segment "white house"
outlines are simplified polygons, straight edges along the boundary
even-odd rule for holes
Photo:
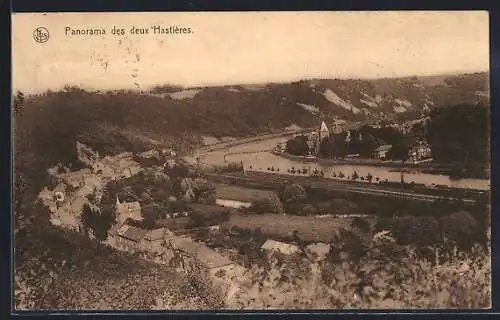
[[[217,198],[215,202],[215,204],[223,207],[233,208],[237,209],[250,208],[252,204],[251,202],[239,201],[238,200],[224,199]]]
[[[331,249],[331,248],[330,244],[322,243],[314,243],[309,245],[305,248],[305,252],[311,261],[319,261],[324,260],[327,256]]]
[[[300,250],[298,246],[286,243],[273,240],[269,239],[261,246],[261,249],[268,252],[278,252],[282,254],[289,255],[295,254],[300,252]]]
[[[382,160],[386,160],[387,158],[387,156],[392,147],[392,145],[381,145],[374,150],[374,157],[377,159]]]

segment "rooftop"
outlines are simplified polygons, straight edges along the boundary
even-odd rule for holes
[[[138,242],[142,240],[146,235],[148,231],[144,229],[135,227],[125,224],[119,229],[117,233],[122,237],[133,241]]]
[[[210,268],[216,268],[226,266],[232,264],[233,262],[227,258],[221,255],[217,252],[209,248],[203,244],[194,242],[190,238],[186,237],[173,237],[171,240],[172,245],[177,249],[185,252],[191,256],[197,258],[201,262]]]
[[[272,251],[276,251],[285,254],[291,254],[298,253],[300,250],[297,246],[290,244],[273,240],[269,239],[262,245],[261,249],[266,250]]]
[[[156,241],[161,240],[165,238],[169,238],[173,236],[173,233],[171,232],[166,228],[158,228],[160,229],[155,229],[150,231],[146,234],[145,239],[149,241]]]
[[[391,149],[392,147],[392,145],[382,145],[378,147],[374,150],[377,152],[380,151],[387,151]]]

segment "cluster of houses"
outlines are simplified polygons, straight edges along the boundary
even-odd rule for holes
[[[415,163],[426,160],[431,159],[432,155],[431,148],[427,142],[423,141],[419,141],[413,145],[409,147],[407,160]],[[378,160],[388,160],[388,154],[392,147],[392,145],[381,145],[374,150],[374,158]]]
[[[331,129],[327,126],[325,122],[323,121],[318,129],[306,134],[308,147],[309,147],[309,156],[314,156],[315,158],[319,154],[322,141],[329,138],[332,133],[337,134],[344,132],[346,127],[344,123],[341,123],[341,125],[338,120],[333,124]],[[417,162],[431,159],[432,156],[431,147],[426,141],[421,140],[409,147],[408,156],[408,160],[416,163]],[[377,147],[373,152],[373,158],[379,160],[388,160],[388,155],[393,145],[386,144]],[[276,146],[275,153],[280,154],[286,152],[286,144],[281,144],[281,143]],[[351,130],[346,130],[346,142],[349,142],[356,137],[352,137]],[[360,155],[347,155],[346,158],[355,158]],[[361,140],[363,135],[359,134],[356,138]],[[409,123],[412,125],[421,121],[420,120]],[[373,126],[377,128],[381,126]],[[395,125],[400,130],[399,126]]]
[[[110,229],[105,244],[120,250],[148,255],[154,261],[166,264],[189,273],[194,268],[195,264],[200,263],[211,272],[240,268],[237,264],[200,242],[195,241],[184,233],[193,211],[200,210],[206,213],[205,207],[190,206],[186,210],[167,214],[165,218],[158,222],[153,230],[146,229],[142,227],[143,218],[141,204],[137,201],[126,202],[117,197],[115,205],[117,221]],[[153,151],[138,155],[126,153],[113,157],[101,157],[80,143],[78,147],[80,157],[89,164],[89,168],[71,172],[53,173],[59,184],[52,190],[45,189],[40,196],[51,210],[56,218],[52,223],[78,231],[84,231],[79,217],[85,203],[95,207],[87,197],[91,194],[100,198],[100,192],[107,181],[133,176],[142,170],[132,159],[133,157],[156,158],[160,155]],[[222,210],[236,210],[250,207],[253,201],[267,195],[248,192],[243,193],[228,186],[217,191],[216,204],[209,207]],[[299,252],[297,246],[268,239],[261,249],[267,252],[279,252],[283,254],[294,254]],[[325,251],[326,245],[318,245],[323,249],[315,249]],[[99,199],[94,199],[93,203],[98,203]],[[208,228],[214,230],[218,225]]]

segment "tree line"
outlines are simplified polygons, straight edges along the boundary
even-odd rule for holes
[[[489,108],[484,105],[461,104],[448,107],[434,108],[431,112],[429,118],[414,125],[409,132],[405,134],[395,128],[388,126],[376,128],[369,125],[365,125],[348,133],[334,134],[320,142],[319,156],[330,158],[342,158],[349,154],[359,154],[360,157],[367,158],[373,157],[375,149],[382,145],[393,145],[386,157],[396,160],[406,160],[409,148],[418,141],[426,141],[432,149],[432,156],[437,163],[460,163],[464,165],[489,165]],[[290,139],[286,145],[287,153],[304,156],[311,152],[307,136],[302,135]],[[351,139],[346,139],[349,133]]]

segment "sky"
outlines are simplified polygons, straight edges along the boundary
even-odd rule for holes
[[[88,89],[144,89],[156,85],[169,84],[193,86],[282,82],[315,78],[373,78],[489,71],[489,37],[488,14],[482,11],[456,12],[224,12],[182,13],[16,13],[12,15],[12,61],[13,89],[28,92],[40,92],[49,89],[56,90],[66,85],[73,85]],[[155,25],[167,27],[191,28],[191,34],[152,34]],[[67,27],[74,29],[104,28],[108,34],[82,36],[66,34]],[[49,40],[43,44],[34,40],[34,29],[43,26],[49,31]],[[130,34],[130,27],[151,29],[147,35]],[[115,27],[125,29],[126,35],[114,35],[110,32]]]

